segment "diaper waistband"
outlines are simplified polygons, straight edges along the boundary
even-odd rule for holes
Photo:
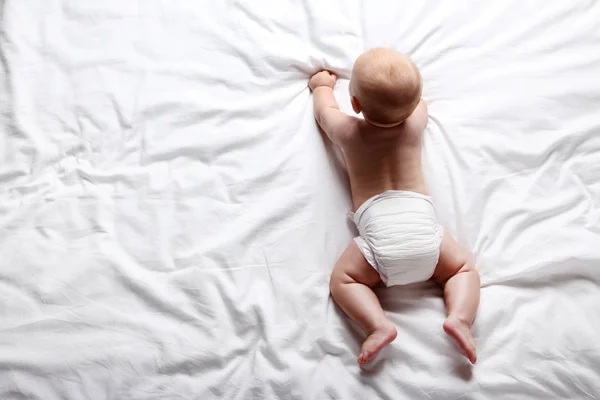
[[[387,190],[387,191],[372,197],[366,201],[359,207],[355,213],[349,213],[348,215],[353,218],[354,222],[358,226],[361,218],[367,209],[377,203],[385,200],[396,199],[412,199],[423,200],[428,203],[428,209],[430,206],[433,212],[433,203],[430,197],[416,192],[401,190]]]

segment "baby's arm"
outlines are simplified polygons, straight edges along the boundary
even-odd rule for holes
[[[343,139],[342,135],[349,131],[343,128],[349,117],[344,113],[340,111],[339,106],[334,96],[333,89],[337,80],[335,75],[327,71],[321,71],[312,76],[309,82],[309,86],[313,93],[315,118],[317,122],[333,143],[340,145]]]

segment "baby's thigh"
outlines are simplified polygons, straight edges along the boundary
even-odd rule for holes
[[[471,268],[472,268],[466,251],[454,240],[452,236],[446,233],[441,243],[439,260],[434,271],[432,279],[440,284],[445,284],[446,281],[459,272],[465,272]]]
[[[332,283],[360,283],[369,286],[373,286],[377,284],[381,281],[379,274],[367,261],[361,252],[354,240],[353,240],[343,253],[337,262],[331,277]]]

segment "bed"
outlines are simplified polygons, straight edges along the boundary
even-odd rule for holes
[[[0,399],[600,399],[600,1],[549,2],[538,0],[488,2],[259,0],[197,1],[131,0],[1,0],[0,17]],[[335,262],[356,232],[345,216],[350,207],[347,177],[338,152],[316,128],[307,80],[311,73],[326,67],[340,76],[335,92],[343,110],[351,112],[347,90],[353,60],[364,50],[379,45],[410,54],[422,71],[430,114],[423,155],[426,177],[443,226],[473,255],[482,278],[481,306],[473,329],[478,348],[478,365],[470,367],[441,329],[445,311],[440,289],[429,283],[378,290],[387,314],[398,327],[398,339],[373,362],[361,369],[356,361],[362,333],[341,314],[329,297],[328,278]]]

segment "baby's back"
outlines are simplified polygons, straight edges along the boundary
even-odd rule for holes
[[[381,128],[362,120],[356,121],[352,125],[352,132],[342,146],[348,169],[350,179],[353,201],[353,205],[355,210],[364,202],[370,198],[387,190],[404,190],[427,194],[422,172],[421,157],[423,131],[427,123],[427,108],[422,101],[412,115],[401,125],[391,128]]]

